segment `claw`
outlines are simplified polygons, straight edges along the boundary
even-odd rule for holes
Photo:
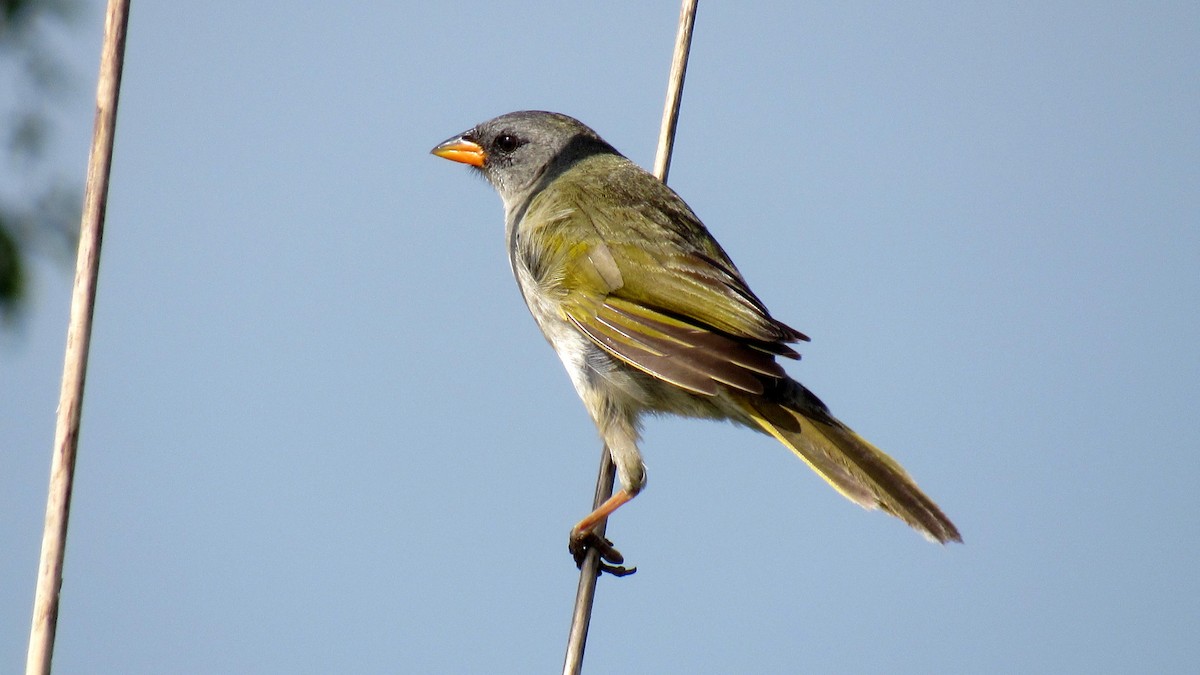
[[[569,549],[576,563],[577,567],[581,569],[589,551],[595,550],[600,559],[598,567],[598,573],[608,573],[620,578],[636,572],[636,567],[623,567],[624,557],[613,545],[611,541],[597,534],[593,531],[587,531],[582,533],[572,533],[569,544]]]

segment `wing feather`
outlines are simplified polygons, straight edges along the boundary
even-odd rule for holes
[[[722,386],[752,394],[762,394],[765,382],[787,376],[775,357],[800,358],[787,343],[809,339],[771,316],[761,301],[754,295],[732,262],[683,201],[661,182],[637,175],[625,180],[608,180],[613,172],[644,172],[623,158],[613,156],[588,160],[601,163],[576,176],[572,170],[558,178],[560,190],[540,194],[531,204],[523,220],[538,224],[524,231],[523,247],[536,252],[539,293],[556,299],[559,315],[604,351],[639,370],[700,395],[716,395]]]

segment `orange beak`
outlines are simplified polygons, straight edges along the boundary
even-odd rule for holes
[[[479,168],[483,166],[486,159],[486,154],[481,146],[460,136],[449,139],[432,149],[431,153],[439,157],[473,166]]]

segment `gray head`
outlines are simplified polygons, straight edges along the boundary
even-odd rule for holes
[[[597,154],[620,154],[581,121],[565,115],[542,111],[521,111],[506,114],[482,123],[441,143],[431,151],[434,155],[473,166],[492,184],[507,206],[517,203],[548,173],[556,175],[580,159]]]

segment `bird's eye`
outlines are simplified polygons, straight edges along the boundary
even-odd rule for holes
[[[510,153],[514,151],[525,142],[516,136],[511,134],[500,134],[495,141],[495,147],[500,151],[506,153]]]

